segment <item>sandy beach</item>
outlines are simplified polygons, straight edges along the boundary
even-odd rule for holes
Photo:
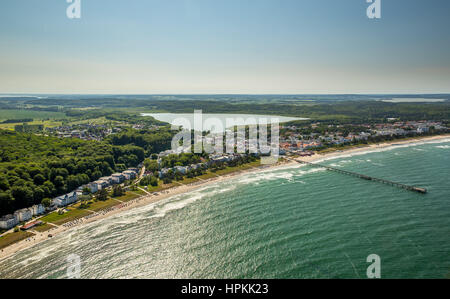
[[[48,235],[50,234],[54,237],[67,231],[75,227],[80,226],[97,221],[128,210],[137,208],[166,199],[173,196],[189,192],[212,183],[216,183],[234,177],[241,176],[245,174],[250,173],[289,166],[299,165],[295,162],[287,160],[273,165],[263,165],[250,169],[212,178],[187,185],[178,186],[157,193],[159,195],[145,195],[127,202],[115,206],[64,224],[42,233],[36,232],[34,236],[11,245],[0,251],[0,260],[5,259],[18,252],[36,245],[49,239]],[[345,155],[368,152],[396,145],[406,145],[421,142],[439,141],[450,138],[450,134],[402,140],[397,140],[390,142],[360,146],[324,154],[318,154],[307,157],[301,157],[303,161],[312,162],[330,158],[337,158]]]

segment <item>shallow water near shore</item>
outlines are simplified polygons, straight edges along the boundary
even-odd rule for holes
[[[157,203],[127,211],[96,222],[75,228],[52,239],[18,253],[0,263],[0,278],[66,278],[67,258],[71,253],[81,256],[81,278],[365,278],[368,264],[365,259],[372,253],[381,257],[382,278],[448,278],[450,273],[450,142],[441,141],[392,147],[372,152],[354,154],[321,161],[320,163],[402,183],[427,188],[430,192],[425,195],[374,182],[366,181],[317,168],[295,165],[278,169],[268,169],[208,185],[187,194],[178,195]]]

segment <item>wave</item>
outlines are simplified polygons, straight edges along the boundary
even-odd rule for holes
[[[390,151],[401,148],[406,148],[418,146],[428,144],[437,144],[446,143],[450,142],[450,138],[446,138],[444,139],[434,140],[430,140],[418,141],[413,143],[394,145],[389,146],[382,148],[369,148],[365,150],[359,152],[355,152],[344,154],[337,155],[323,158],[315,161],[315,163],[320,163],[326,161],[337,159],[346,158],[351,158],[355,156],[359,156],[374,153]],[[447,146],[449,145],[445,145],[443,146]]]

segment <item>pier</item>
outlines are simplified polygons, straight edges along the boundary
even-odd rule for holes
[[[398,187],[407,190],[424,194],[427,193],[427,189],[413,186],[411,186],[400,183],[395,182],[388,180],[365,175],[354,172],[344,170],[324,165],[308,162],[296,159],[292,159],[292,160],[301,164],[303,164],[316,167],[324,168],[330,171],[333,171],[339,173],[356,177],[360,178],[365,180],[378,182]]]

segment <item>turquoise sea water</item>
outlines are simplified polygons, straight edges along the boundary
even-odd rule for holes
[[[327,160],[321,163],[399,182],[428,188],[429,193],[425,195],[320,169],[297,165],[275,170],[267,170],[239,177],[172,198],[160,203],[128,211],[101,221],[79,227],[0,262],[0,278],[66,278],[67,255],[76,254],[81,257],[81,278],[366,278],[367,255],[374,254],[381,256],[381,278],[449,278],[450,271],[450,140],[438,143],[421,143],[411,146],[397,146],[379,151]]]

